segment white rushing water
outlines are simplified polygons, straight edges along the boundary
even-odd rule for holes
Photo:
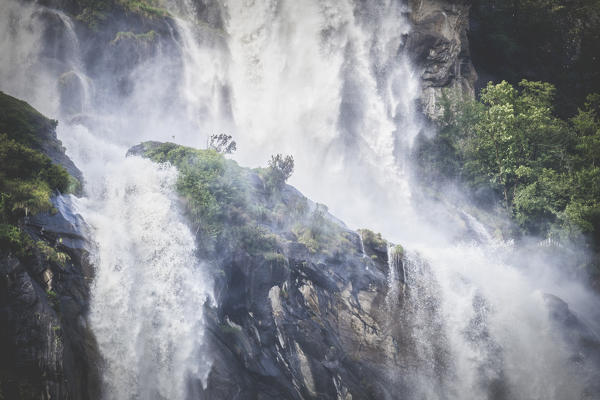
[[[173,188],[178,173],[172,166],[158,165],[138,157],[124,158],[124,149],[104,144],[83,128],[76,133],[72,133],[64,139],[75,162],[83,168],[84,175],[95,177],[89,197],[79,200],[79,210],[91,226],[97,249],[95,256],[96,274],[94,284],[90,319],[105,363],[105,381],[104,396],[108,399],[184,399],[189,378],[205,382],[211,364],[202,351],[203,329],[203,307],[210,294],[211,281],[204,274],[203,266],[196,260],[194,236],[184,222]],[[86,168],[97,169],[95,157],[103,153],[101,176]],[[93,147],[95,155],[89,160],[89,151]]]
[[[7,1],[0,6],[0,27],[12,30],[3,34],[2,49],[14,54],[13,63],[3,62],[0,68],[2,89],[29,101],[48,115],[62,116],[56,92],[64,73],[77,76],[83,84],[85,96],[77,111],[91,114],[85,117],[94,120],[92,129],[61,119],[58,134],[71,158],[82,171],[86,185],[86,196],[76,201],[77,210],[90,226],[94,242],[93,257],[96,272],[93,285],[89,319],[103,359],[104,384],[103,395],[105,399],[185,399],[190,380],[205,382],[211,363],[203,350],[203,311],[205,302],[211,299],[212,282],[204,272],[204,266],[196,257],[195,238],[185,223],[174,189],[177,173],[173,167],[156,164],[138,157],[124,157],[129,146],[144,134],[136,129],[130,138],[124,133],[134,125],[140,130],[144,116],[132,114],[132,121],[125,120],[124,114],[98,113],[88,101],[89,81],[81,69],[79,48],[71,20],[64,13],[42,7],[26,7]],[[67,52],[45,54],[41,47],[46,34],[45,23],[54,21],[64,28]],[[133,108],[145,104],[137,97],[128,106]],[[149,68],[138,72],[142,76],[157,69]]]
[[[310,197],[329,206],[332,212],[353,227],[372,227],[410,250],[401,273],[407,288],[405,318],[411,325],[417,360],[410,360],[409,380],[414,386],[414,398],[440,399],[485,398],[554,399],[581,398],[593,372],[573,361],[571,351],[552,325],[544,296],[547,291],[563,297],[575,309],[589,305],[589,297],[579,285],[554,278],[553,265],[529,265],[527,271],[512,264],[518,249],[506,243],[498,243],[473,216],[457,209],[455,222],[466,221],[478,240],[455,241],[453,227],[440,220],[434,225],[421,218],[437,211],[412,202],[407,170],[408,150],[421,127],[415,105],[420,83],[403,51],[403,40],[410,29],[403,1],[281,0],[210,2],[222,19],[222,25],[195,22],[193,5],[172,5],[177,18],[170,27],[177,49],[159,47],[158,53],[136,67],[129,76],[134,84],[127,94],[107,92],[101,83],[110,81],[110,72],[94,78],[85,77],[68,16],[42,7],[17,5],[11,0],[0,0],[0,51],[10,56],[0,63],[0,89],[27,100],[47,114],[60,119],[59,136],[86,179],[86,197],[79,201],[80,212],[92,227],[97,247],[97,274],[94,286],[91,321],[105,361],[106,398],[184,398],[187,379],[204,379],[211,362],[202,353],[202,308],[211,291],[201,262],[196,259],[193,236],[184,223],[172,192],[176,171],[136,158],[124,158],[127,147],[143,140],[154,139],[203,146],[209,133],[233,133],[239,150],[235,157],[246,166],[264,165],[271,153],[293,154],[297,166],[291,182]],[[60,114],[56,91],[58,79],[70,70],[86,83],[83,113],[70,123],[72,115]],[[42,13],[55,13],[63,23],[67,48],[53,53],[41,48],[45,20],[39,19]],[[391,275],[390,284],[399,294],[398,277]]]

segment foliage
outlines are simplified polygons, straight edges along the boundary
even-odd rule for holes
[[[265,186],[269,192],[274,192],[281,189],[287,180],[292,175],[294,167],[294,158],[290,155],[284,156],[280,154],[272,155],[268,163],[268,168],[263,171],[263,177],[265,181]]]
[[[50,246],[44,241],[37,241],[36,246],[42,255],[45,257],[46,261],[51,262],[60,266],[63,267],[65,266],[66,262],[70,260],[70,257],[66,253],[59,251],[54,248]]]
[[[46,292],[47,297],[50,304],[52,308],[56,311],[58,311],[59,306],[59,302],[58,295],[55,291],[51,289],[47,289]]]
[[[290,230],[296,235],[298,242],[303,243],[311,252],[330,255],[351,245],[343,235],[344,231],[326,216],[327,208],[319,203],[312,210],[306,198],[292,188],[287,189],[283,185],[293,166],[293,159],[280,157],[271,170],[267,169],[258,170],[265,180],[277,173],[282,185],[277,192],[265,193],[261,180],[255,172],[242,168],[213,149],[197,150],[170,143],[149,142],[142,145],[143,155],[157,162],[168,162],[176,166],[179,171],[176,187],[184,203],[202,251],[215,257],[241,250],[252,256],[261,257],[267,261],[281,263],[284,257],[282,249]]]
[[[0,249],[4,249],[14,254],[19,258],[22,259],[29,255],[30,251],[33,246],[33,242],[28,235],[23,232],[19,227],[11,224],[0,223]]]
[[[180,173],[176,185],[177,190],[183,197],[191,218],[195,222],[197,231],[204,237],[215,239],[222,233],[226,222],[234,227],[243,224],[244,218],[241,211],[245,208],[245,196],[246,188],[241,178],[241,168],[234,162],[226,159],[220,154],[213,150],[198,150],[176,145],[172,143],[166,143],[150,148],[144,155],[157,162],[169,162],[176,166]]]
[[[161,2],[157,0],[118,0],[118,1],[126,11],[134,13],[149,19],[156,18],[162,18],[170,16],[170,13],[164,8],[162,6]]]
[[[403,247],[404,246],[397,244],[399,245],[395,245],[392,249],[392,255],[395,257],[402,258],[404,255],[405,251]]]
[[[263,254],[264,260],[270,263],[271,263],[279,265],[287,265],[288,261],[286,257],[282,254],[277,252],[268,252]]]
[[[376,233],[368,229],[359,229],[358,232],[361,236],[364,246],[369,248],[376,249],[386,249],[388,244],[382,236],[381,233]]]
[[[0,92],[0,134],[6,134],[9,139],[13,139],[20,144],[39,150],[43,145],[52,139],[51,134],[57,126],[57,121],[46,118],[27,103]]]
[[[93,30],[98,30],[100,25],[106,21],[110,21],[111,15],[115,15],[118,11],[148,19],[152,19],[169,17],[170,13],[163,7],[163,2],[158,0],[75,0],[70,8],[72,13],[76,14],[76,19],[87,25],[87,27]]]
[[[149,43],[153,42],[157,39],[158,35],[153,29],[145,33],[137,34],[130,31],[122,32],[123,31],[117,32],[115,38],[109,44],[113,45],[125,40],[134,41],[140,43]]]
[[[293,232],[297,237],[298,242],[304,244],[311,253],[316,253],[321,252],[331,256],[335,251],[350,245],[347,239],[336,224],[331,221],[326,215],[328,211],[327,207],[323,204],[317,203],[313,212],[308,214],[306,218],[299,219],[293,228]]]
[[[516,87],[504,81],[498,84],[489,83],[481,92],[480,101],[446,100],[444,114],[438,121],[441,139],[420,138],[415,154],[420,166],[428,161],[418,159],[432,149],[434,160],[428,168],[420,169],[430,182],[442,177],[461,180],[477,191],[483,187],[502,198],[502,205],[514,219],[523,233],[547,236],[557,240],[573,240],[585,235],[594,251],[600,251],[600,124],[598,95],[591,95],[575,116],[567,120],[556,117],[553,112],[555,89],[550,83],[522,81]]]
[[[31,239],[21,228],[23,217],[45,211],[53,211],[51,197],[54,191],[66,192],[78,181],[70,176],[62,166],[53,164],[49,157],[39,151],[50,146],[61,146],[59,142],[52,136],[57,122],[46,118],[26,103],[0,92],[0,161],[0,231],[0,248],[9,251],[20,258],[26,257],[34,251],[35,245]],[[59,253],[49,255],[59,261],[63,258]]]
[[[14,222],[21,216],[50,210],[52,205],[50,200],[53,190],[66,191],[70,183],[69,176],[63,167],[53,164],[49,158],[40,152],[24,146],[2,134],[0,138],[0,157],[3,161],[0,171],[0,191],[2,210],[2,220]]]
[[[490,84],[480,92],[482,106],[473,130],[469,131],[464,149],[466,174],[473,179],[482,175],[488,178],[494,187],[502,193],[506,207],[511,208],[518,183],[522,182],[523,175],[519,173],[519,169],[528,168],[536,170],[547,167],[557,167],[560,163],[564,146],[562,133],[564,129],[562,122],[552,115],[552,101],[554,90],[552,85],[545,83],[531,82],[524,80],[519,84],[521,92],[505,81],[496,85]]]
[[[99,24],[108,19],[110,10],[114,6],[112,1],[79,0],[78,3],[76,19],[86,25],[93,30],[97,30]]]
[[[214,134],[209,137],[208,148],[222,154],[231,154],[237,150],[237,144],[233,139],[231,135],[221,134],[216,135]]]

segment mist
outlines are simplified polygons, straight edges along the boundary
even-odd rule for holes
[[[85,178],[84,196],[72,199],[91,229],[97,273],[93,288],[90,320],[105,362],[105,396],[112,399],[145,398],[186,399],[186,381],[191,374],[206,382],[212,359],[203,342],[203,306],[212,304],[213,290],[209,266],[198,258],[193,236],[172,188],[178,172],[172,167],[125,155],[130,147],[146,140],[167,141],[203,149],[212,133],[232,134],[239,150],[231,157],[244,167],[265,166],[271,154],[292,154],[296,167],[289,182],[313,201],[327,205],[330,213],[352,229],[368,228],[406,249],[405,275],[413,311],[411,334],[422,357],[407,371],[391,371],[398,374],[408,373],[415,387],[415,398],[585,398],[597,381],[600,360],[577,361],[572,328],[555,315],[564,302],[599,342],[598,297],[561,268],[580,248],[557,250],[563,257],[549,257],[540,237],[522,241],[496,234],[488,222],[494,219],[472,203],[461,187],[450,183],[440,199],[430,199],[412,169],[411,148],[419,132],[433,134],[417,104],[421,84],[404,46],[411,27],[403,1],[214,1],[197,8],[188,1],[164,3],[173,17],[158,24],[157,36],[135,49],[123,38],[102,49],[80,33],[71,18],[61,11],[34,3],[0,0],[0,90],[26,100],[58,123],[57,135]],[[438,371],[431,365],[431,358],[442,349],[448,371]],[[154,354],[158,362],[147,361],[148,354]]]

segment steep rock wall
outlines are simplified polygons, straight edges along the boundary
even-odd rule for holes
[[[75,212],[71,197],[54,192],[47,211],[23,213],[14,201],[18,196],[29,207],[34,207],[45,198],[45,183],[38,177],[49,174],[49,169],[40,168],[39,160],[61,165],[71,173],[73,191],[80,191],[80,184],[74,184],[81,174],[65,153],[60,141],[56,137],[54,122],[44,117],[28,105],[0,92],[0,130],[3,139],[1,150],[2,162],[17,163],[17,169],[3,163],[0,172],[2,200],[0,214],[0,399],[93,399],[99,396],[98,356],[94,338],[86,322],[93,271],[89,258],[89,246],[86,225]],[[16,157],[12,156],[17,150],[22,152]],[[31,176],[39,179],[32,181]]]
[[[421,87],[420,106],[425,114],[432,119],[440,114],[440,99],[445,88],[469,96],[474,96],[474,84],[478,76],[471,62],[467,32],[469,25],[469,18],[470,0],[409,0],[410,16],[413,26],[406,43],[406,51],[412,56],[417,72],[421,78]]]

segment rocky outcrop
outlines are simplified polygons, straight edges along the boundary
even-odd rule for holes
[[[205,390],[198,389],[206,399],[311,399],[380,399],[391,398],[407,390],[397,376],[385,372],[390,368],[397,370],[401,350],[398,332],[394,332],[390,323],[387,306],[389,289],[387,264],[378,264],[360,253],[359,236],[348,231],[348,252],[325,258],[323,254],[313,254],[291,234],[279,258],[273,260],[260,256],[250,256],[241,249],[223,262],[223,276],[218,281],[217,307],[209,314],[209,331],[215,359]]]
[[[199,232],[197,240],[201,258],[210,266],[215,284],[215,303],[206,309],[208,346],[213,363],[207,381],[191,383],[193,398],[214,399],[385,399],[409,396],[415,385],[410,383],[410,368],[417,363],[416,347],[409,332],[416,314],[415,302],[406,302],[412,296],[425,296],[404,286],[404,253],[400,246],[393,247],[379,235],[367,230],[351,231],[327,212],[326,206],[313,203],[291,186],[269,187],[269,169],[248,170],[210,150],[196,150],[169,143],[147,142],[131,149],[128,155],[142,155],[160,162],[169,161],[179,168],[184,186],[179,187],[183,205],[188,211],[193,231]],[[444,361],[441,356],[430,363],[441,367]],[[420,313],[435,314],[435,310],[421,310]],[[201,232],[209,225],[207,235]],[[430,338],[434,344],[440,338]],[[209,201],[215,195],[214,204]]]
[[[542,299],[546,307],[550,321],[554,330],[561,335],[565,345],[565,349],[570,355],[568,367],[580,371],[580,377],[585,383],[587,391],[591,398],[596,398],[600,392],[600,382],[597,378],[597,373],[593,372],[591,373],[583,368],[586,363],[593,366],[593,371],[597,371],[600,367],[600,337],[571,309],[567,303],[558,297],[551,294],[546,293],[542,295]]]
[[[81,217],[73,212],[72,198],[56,192],[56,182],[63,181],[61,185],[79,191],[81,174],[67,156],[55,132],[56,122],[46,118],[26,103],[0,92],[0,150],[3,159],[0,165],[0,188],[2,200],[0,204],[0,399],[98,399],[99,380],[97,364],[99,359],[93,335],[86,322],[93,271],[90,261],[86,226]],[[71,184],[66,184],[67,175]]]
[[[93,336],[86,321],[89,299],[89,285],[93,276],[93,270],[90,262],[81,218],[70,211],[69,199],[58,196],[53,200],[58,213],[42,213],[25,220],[25,230],[35,245],[34,250],[26,257],[17,258],[9,252],[0,251],[0,355],[0,393],[7,399],[92,399],[98,397],[98,371],[95,363],[99,360]]]
[[[474,96],[474,84],[478,76],[471,62],[467,34],[469,26],[469,16],[470,0],[409,0],[410,18],[413,25],[406,42],[406,49],[413,59],[416,68],[421,77],[421,87],[420,106],[425,115],[434,119],[440,114],[440,100],[443,90],[447,88],[462,95]]]

